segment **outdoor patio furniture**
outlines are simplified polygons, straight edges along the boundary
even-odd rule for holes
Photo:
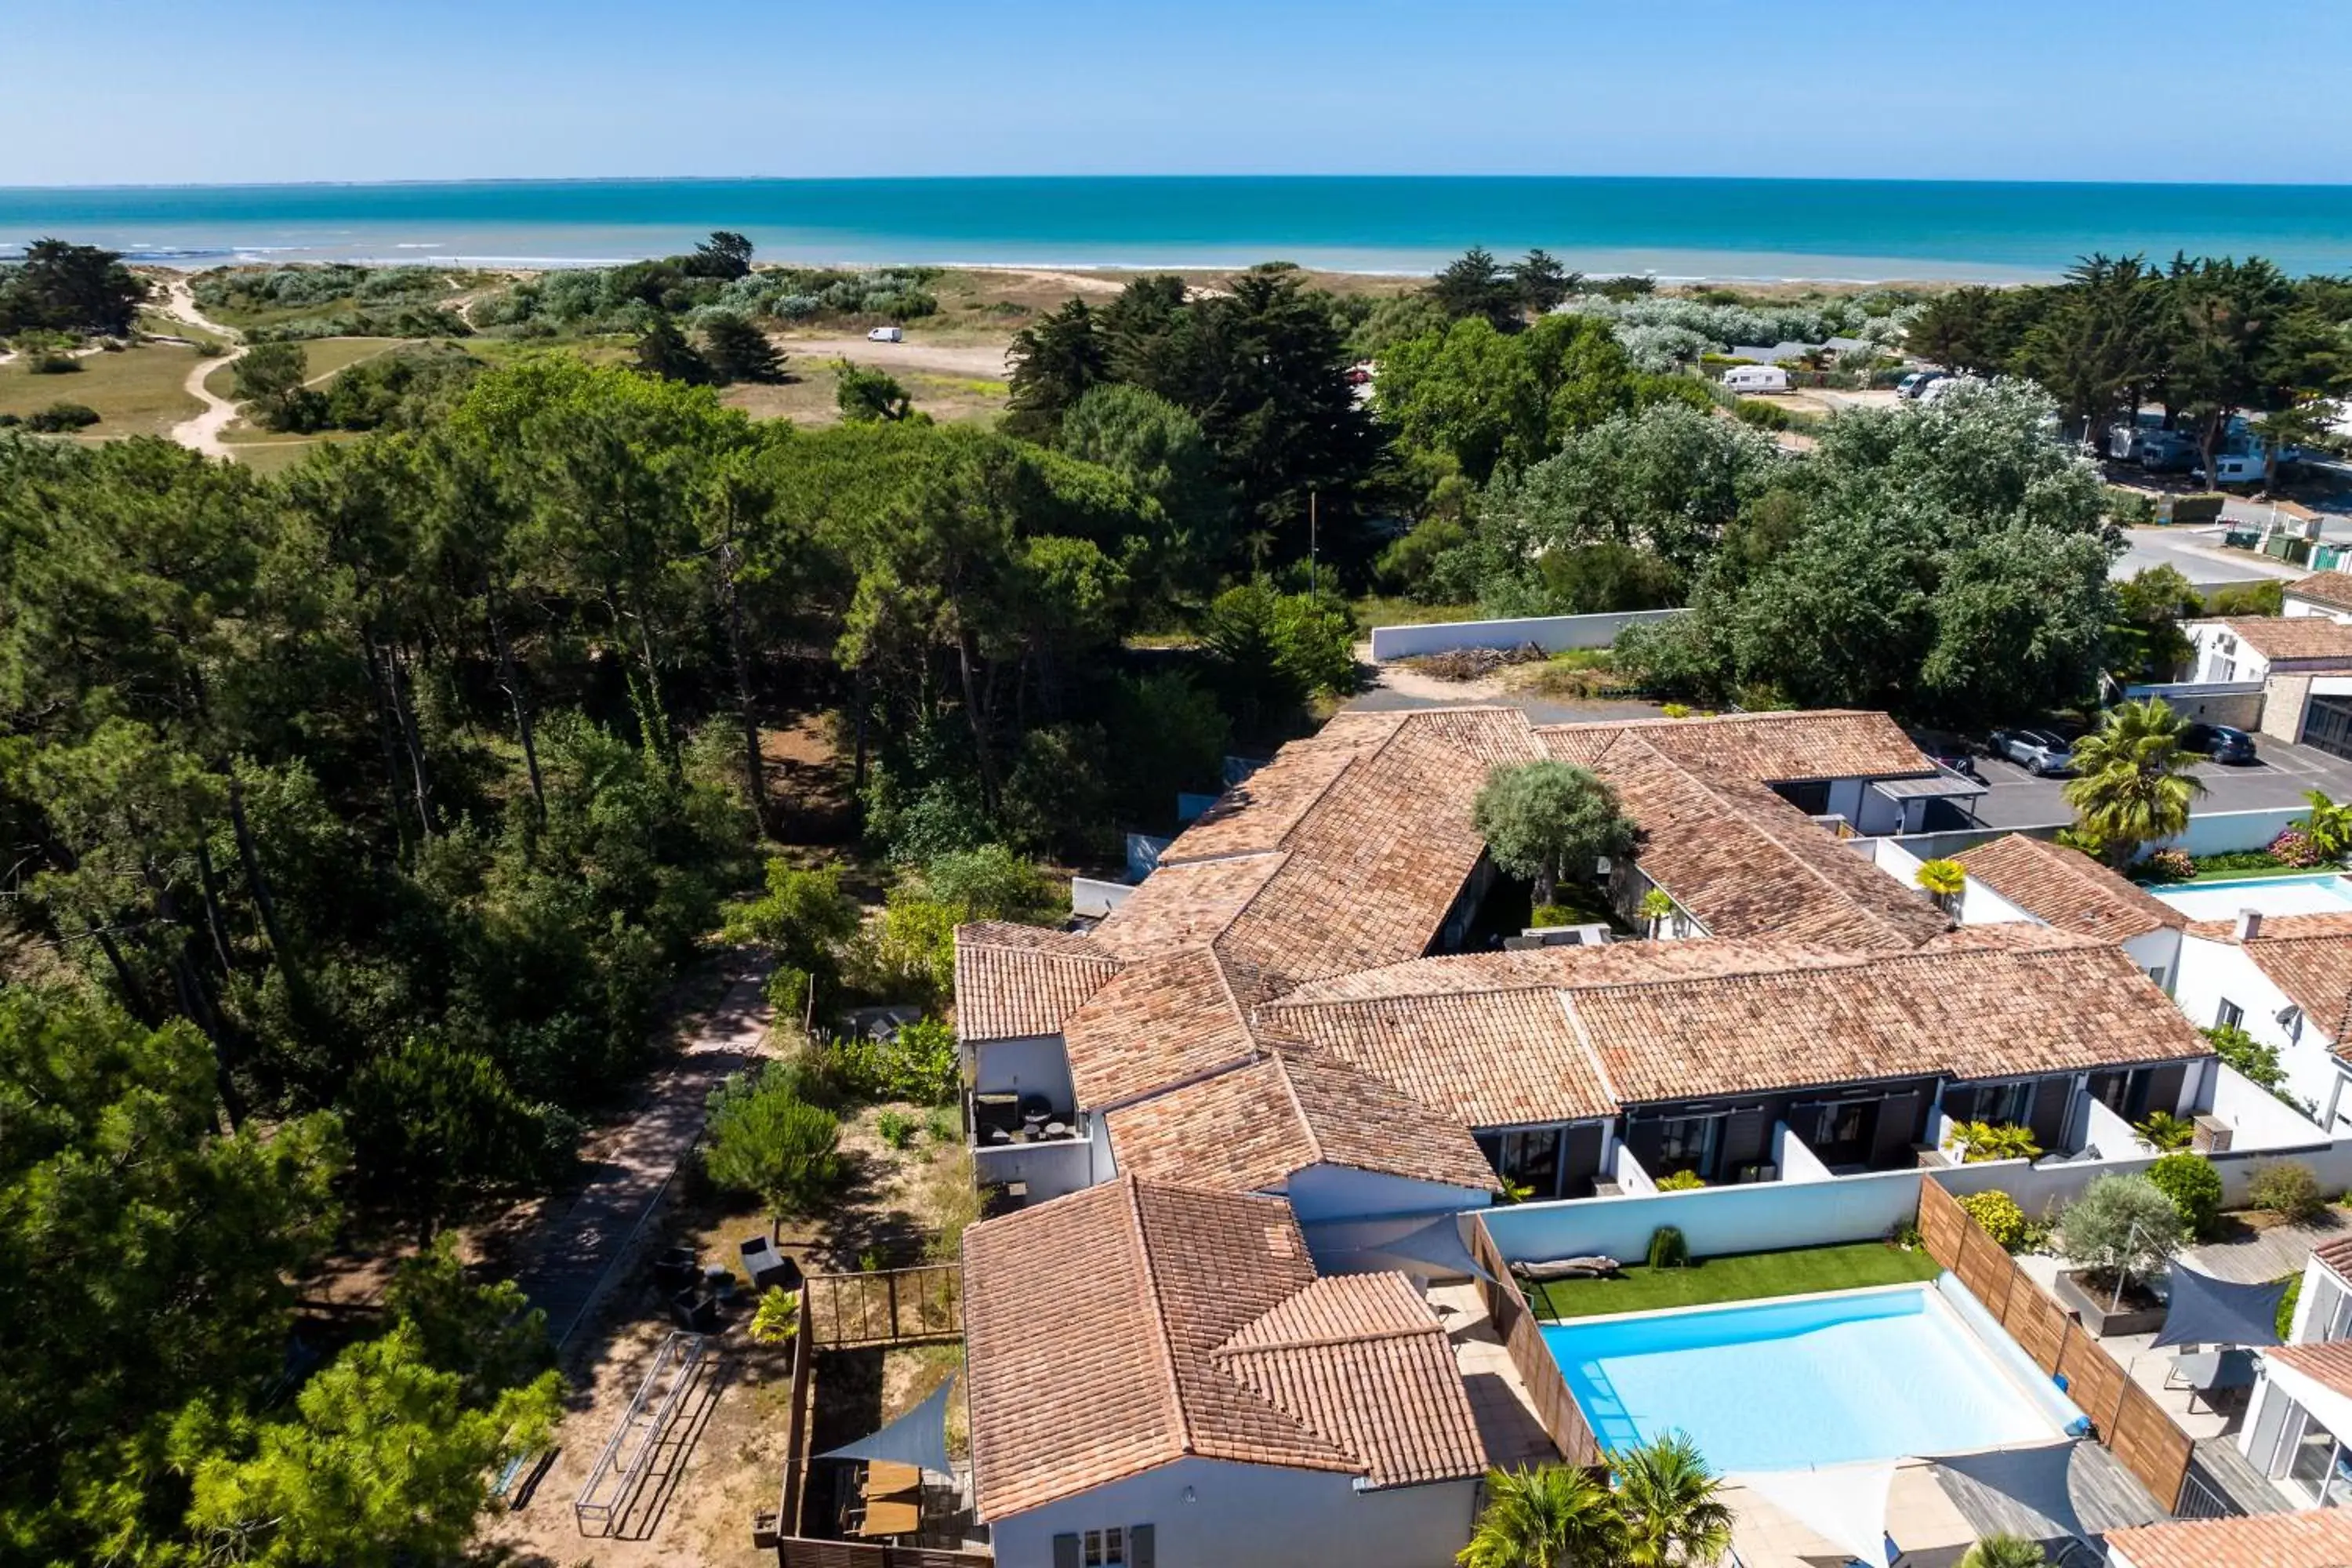
[[[667,1292],[674,1293],[687,1289],[700,1279],[701,1269],[697,1253],[691,1247],[675,1247],[665,1250],[654,1260],[653,1270],[657,1284]]]
[[[1043,1136],[1048,1140],[1061,1139],[1069,1136],[1070,1130],[1066,1124],[1059,1121],[1049,1121],[1043,1127]]]
[[[918,1533],[921,1524],[919,1505],[916,1501],[895,1499],[882,1499],[868,1502],[862,1517],[853,1528],[851,1533],[864,1539],[887,1538]]]
[[[2253,1352],[2243,1349],[2225,1349],[2177,1355],[2165,1378],[2165,1387],[2189,1391],[2191,1410],[2201,1396],[2209,1409],[2217,1409],[2213,1395],[2230,1390],[2252,1387],[2256,1378]]]
[[[703,1297],[698,1290],[688,1289],[676,1293],[671,1299],[671,1308],[674,1319],[681,1329],[692,1333],[706,1334],[716,1332],[720,1326],[719,1308],[716,1302]]]
[[[763,1237],[746,1240],[740,1247],[742,1261],[755,1291],[763,1292],[772,1289],[796,1290],[801,1284],[802,1270],[794,1260],[780,1252],[769,1238]]]
[[[1617,1259],[1602,1255],[1587,1255],[1550,1260],[1524,1261],[1511,1264],[1511,1272],[1519,1277],[1538,1282],[1571,1279],[1604,1277],[1619,1273],[1622,1266]]]
[[[877,1500],[910,1498],[919,1493],[922,1484],[922,1473],[917,1467],[893,1461],[876,1460],[868,1462],[863,1489],[869,1502]]]

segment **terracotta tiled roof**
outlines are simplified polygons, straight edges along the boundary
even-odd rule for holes
[[[2352,627],[2324,616],[2223,618],[2210,623],[2225,626],[2248,647],[2271,662],[2324,660],[2352,662]]]
[[[2325,1266],[2348,1281],[2352,1281],[2352,1237],[2340,1237],[2315,1247],[2313,1254]]]
[[[1784,942],[1711,940],[1622,942],[1594,947],[1570,945],[1528,950],[1508,950],[1425,958],[1361,971],[1299,986],[1266,1009],[1269,1017],[1285,1008],[1316,1003],[1454,994],[1517,989],[1564,989],[1857,963],[1856,955],[1827,948]]]
[[[1927,899],[1889,878],[1765,785],[1701,772],[1630,736],[1612,746],[1597,765],[1642,831],[1635,865],[1715,937],[1769,937],[1829,943],[1861,951],[1910,951],[1948,929],[1950,921]]]
[[[2330,571],[2314,574],[2286,584],[2284,591],[2287,595],[2340,609],[2352,610],[2352,574]]]
[[[1570,994],[1570,1006],[1620,1098],[1629,1104],[1931,1074],[1980,1079],[2210,1056],[2210,1047],[2119,949],[2071,943],[2045,950],[1965,949],[1872,959],[1853,966],[1580,991]]]
[[[1276,1192],[1300,1171],[1326,1164],[1483,1192],[1500,1190],[1493,1172],[1467,1131],[1384,1083],[1339,1063],[1278,1054],[1116,1110],[1108,1117],[1112,1152],[1120,1170],[1145,1178],[1243,1191]]]
[[[1443,1328],[1402,1274],[1370,1273],[1319,1279],[1238,1331],[1213,1356],[1218,1366],[1338,1446],[1364,1458],[1368,1485],[1375,1488],[1452,1479],[1480,1473],[1486,1457],[1467,1395]]]
[[[2300,1373],[2335,1393],[2352,1398],[2352,1341],[2337,1340],[2270,1347],[2261,1352],[2266,1359]]]
[[[2352,911],[2263,917],[2254,941],[2242,944],[2259,970],[2305,1014],[2311,1026],[2326,1035],[2336,1054],[2352,1058]],[[2186,929],[2190,937],[2238,944],[2235,921],[2194,922]]]
[[[1439,994],[1267,1007],[1260,1015],[1261,1034],[1325,1054],[1390,1084],[1431,1111],[1462,1127],[1483,1129],[1585,1120],[1612,1114],[1617,1104],[1592,1056],[1580,1043],[1556,991],[1514,989],[1479,994]]]
[[[982,921],[958,927],[954,940],[956,1019],[959,1037],[967,1043],[1059,1034],[1065,1021],[1119,970],[1118,959],[1087,936],[1036,927]]]
[[[2175,1521],[2110,1531],[2104,1536],[2112,1559],[2131,1568],[2344,1568],[2352,1563],[2352,1513],[2337,1508],[2315,1510]]]
[[[1096,928],[1090,937],[1115,954],[1133,958],[1155,957],[1185,948],[1205,946],[1223,931],[1244,905],[1281,867],[1285,858],[1278,850],[1197,862],[1162,863]]]
[[[982,1517],[996,1521],[1189,1456],[1360,1475],[1372,1485],[1476,1474],[1484,1458],[1441,1327],[1428,1313],[1425,1331],[1408,1329],[1393,1289],[1321,1290],[1289,1206],[1279,1200],[1171,1187],[1124,1178],[971,1227],[965,1236],[965,1323],[975,1488]],[[1302,1323],[1343,1331],[1310,1339],[1297,1331]],[[1316,1299],[1265,1321],[1304,1291]],[[1450,1402],[1437,1373],[1437,1357],[1453,1381]],[[1402,1359],[1381,1353],[1391,1345],[1413,1351]]]
[[[1549,755],[1591,766],[1621,737],[1633,737],[1681,760],[1726,777],[1759,783],[1782,783],[1830,778],[1873,778],[1933,774],[1937,768],[1885,713],[1873,711],[1822,710],[1616,723],[1545,727],[1536,731]]]
[[[2076,849],[2011,833],[1964,851],[1953,858],[1976,879],[2052,928],[2119,942],[2163,928],[2185,928],[2186,916]]]
[[[1066,1021],[1063,1033],[1078,1107],[1097,1110],[1109,1109],[1248,1060],[1257,1049],[1219,959],[1208,950],[1193,949],[1130,963]]]

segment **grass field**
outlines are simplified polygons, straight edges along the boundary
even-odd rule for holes
[[[1530,1288],[1530,1303],[1541,1319],[1568,1319],[1732,1302],[1927,1280],[1936,1278],[1941,1269],[1924,1250],[1904,1251],[1880,1241],[1839,1246],[1695,1259],[1687,1268],[1654,1270],[1641,1265],[1628,1266],[1620,1279],[1553,1281]]]
[[[26,416],[62,400],[85,405],[100,413],[101,422],[79,433],[83,438],[100,439],[143,434],[165,434],[175,424],[202,411],[200,403],[184,390],[185,378],[200,360],[194,349],[167,344],[141,344],[122,351],[89,355],[75,362],[82,368],[65,374],[32,374],[20,360],[0,366],[0,412]]]
[[[836,401],[836,374],[828,361],[799,357],[791,363],[792,380],[779,385],[740,384],[722,389],[723,403],[743,410],[756,419],[784,419],[799,425],[822,427],[841,422]],[[942,423],[994,421],[1003,411],[1008,389],[1003,383],[902,370],[896,374],[918,410]]]
[[[389,351],[412,340],[375,337],[353,337],[314,340],[299,345],[305,350],[310,385],[322,385],[351,365]],[[226,398],[234,395],[235,366],[226,363],[206,376],[205,385],[216,395]]]

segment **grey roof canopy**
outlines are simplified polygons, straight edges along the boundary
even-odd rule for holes
[[[2165,1322],[2150,1348],[2192,1344],[2268,1346],[2281,1343],[2275,1321],[2289,1281],[2245,1285],[2221,1280],[2176,1263],[2170,1270],[2170,1293]]]
[[[1392,1271],[1422,1276],[1465,1276],[1492,1278],[1474,1261],[1462,1239],[1455,1215],[1448,1212],[1433,1217],[1425,1215],[1384,1216],[1379,1219],[1323,1222],[1303,1226],[1309,1251],[1320,1271],[1328,1273]]]
[[[947,1447],[945,1428],[949,1397],[955,1380],[950,1377],[919,1404],[868,1436],[819,1455],[819,1458],[896,1462],[951,1479],[954,1473]]]

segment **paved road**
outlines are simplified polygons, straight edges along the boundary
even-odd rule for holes
[[[2194,770],[2210,792],[2193,807],[2196,815],[2300,805],[2304,791],[2317,789],[2338,800],[2352,799],[2352,763],[2315,750],[2258,737],[2261,760],[2252,764],[2232,767],[2206,762]],[[2072,821],[2073,813],[2060,795],[2064,780],[2036,778],[2007,762],[1979,757],[1979,769],[1991,790],[1978,805],[1977,816],[1985,826],[2001,827],[2038,826]]]
[[[600,1151],[581,1187],[544,1201],[518,1246],[514,1276],[534,1306],[546,1310],[550,1332],[560,1346],[593,1314],[616,1263],[622,1263],[667,1181],[701,1135],[709,1094],[722,1079],[757,1061],[772,1014],[763,994],[766,968],[747,959],[738,961],[719,1004],[696,1020],[669,1061],[652,1077],[632,1118]]]

